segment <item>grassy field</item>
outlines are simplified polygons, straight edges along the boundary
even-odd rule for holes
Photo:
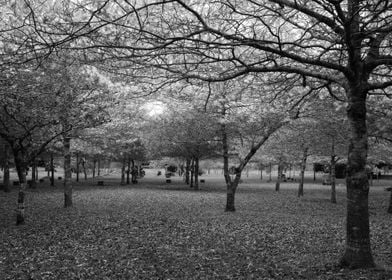
[[[64,210],[61,182],[57,180],[56,187],[50,187],[44,182],[35,190],[29,190],[27,194],[27,224],[19,227],[14,226],[17,190],[7,193],[0,193],[0,279],[392,279],[392,272],[377,270],[343,270],[336,266],[344,248],[345,190],[341,181],[337,191],[339,204],[334,205],[329,202],[329,186],[316,185],[310,178],[305,186],[305,197],[296,198],[297,183],[282,183],[280,194],[274,191],[274,184],[259,180],[254,173],[240,185],[236,198],[237,213],[225,213],[225,188],[220,174],[205,176],[206,182],[199,191],[190,190],[179,177],[174,177],[171,184],[166,184],[163,177],[157,177],[154,171],[148,170],[147,175],[136,185],[120,186],[116,177],[104,176],[105,185],[99,187],[89,180],[74,184],[74,208]],[[377,263],[386,267],[392,267],[392,216],[387,214],[388,194],[383,188],[391,182],[382,180],[374,182],[370,195],[371,226],[373,254]]]

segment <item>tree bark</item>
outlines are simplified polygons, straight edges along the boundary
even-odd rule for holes
[[[235,206],[235,194],[237,185],[236,187],[234,183],[235,182],[229,182],[231,183],[227,184],[227,198],[225,210],[227,212],[232,212],[236,211]]]
[[[127,163],[126,178],[126,184],[130,184],[130,180],[131,168],[131,160],[129,156],[127,159]],[[133,177],[133,171],[134,173],[133,169],[133,165],[132,168],[132,175]],[[133,182],[133,178],[132,177],[132,182]]]
[[[280,186],[282,175],[283,167],[280,161],[278,164],[278,173],[276,182],[275,187],[275,191],[278,192],[280,191]]]
[[[92,175],[93,179],[95,178],[96,170],[97,161],[95,157],[93,161]]]
[[[16,225],[21,225],[25,223],[25,201],[26,179],[26,174],[27,166],[26,157],[23,153],[22,151],[14,151],[14,156],[15,164],[18,176],[20,186],[18,194],[17,204],[16,217]]]
[[[135,162],[134,160],[130,160],[131,164],[131,170],[132,168],[131,175],[131,180],[133,184],[137,183],[137,179],[138,171],[137,167],[135,166]]]
[[[331,203],[337,204],[336,193],[336,164],[335,145],[335,141],[333,137],[332,139],[332,148],[331,152],[330,171],[331,190]]]
[[[303,155],[301,163],[300,180],[298,190],[298,197],[300,197],[304,195],[304,178],[306,166],[306,163],[308,155],[308,148],[305,148],[303,152]]]
[[[84,179],[87,180],[87,174],[86,165],[85,167],[86,162],[85,158],[82,158],[81,162],[82,162],[83,173],[84,175]]]
[[[97,176],[100,176],[101,162],[100,158],[98,158],[97,169]]]
[[[190,168],[191,160],[192,159],[188,158],[186,160],[185,176],[185,182],[186,184],[190,184]]]
[[[192,158],[190,168],[190,188],[193,188],[194,186],[194,158]]]
[[[269,174],[269,178],[268,182],[271,182],[272,180],[272,163],[270,163],[269,166],[270,173]]]
[[[33,160],[32,164],[31,168],[32,166],[31,175],[31,183],[30,187],[34,189],[35,187],[36,189],[36,180],[37,182],[36,174],[37,168],[36,164],[36,160]]]
[[[369,185],[366,169],[367,154],[368,148],[366,118],[366,92],[362,86],[361,81],[356,81],[350,84],[351,90],[348,95],[349,102],[347,112],[351,130],[351,136],[348,155],[347,174],[346,182],[347,188],[347,210],[346,233],[346,245],[345,252],[340,262],[342,266],[353,268],[362,268],[375,266],[371,251],[369,221],[368,201]]]
[[[126,160],[125,155],[122,160],[121,176],[121,183],[119,184],[124,185],[126,184],[125,177],[126,169],[125,171],[126,167]]]
[[[195,181],[194,188],[195,190],[199,190],[199,184],[198,180],[199,174],[199,158],[196,157],[195,160],[195,168],[194,175]]]
[[[71,138],[65,135],[63,141],[64,164],[64,196],[64,206],[65,208],[72,207],[73,205],[72,194],[73,190],[72,181],[71,160],[71,153],[70,146]],[[53,181],[54,181],[54,177],[53,173],[52,174]],[[54,173],[54,167],[53,169],[52,173],[53,171]]]
[[[76,156],[76,181],[79,182],[79,175],[80,171],[79,166],[79,154],[77,151]]]
[[[10,192],[10,178],[9,161],[9,148],[6,144],[5,146],[4,157],[5,157],[4,161],[3,174],[4,175],[3,178],[4,192]]]
[[[53,153],[51,153],[50,162],[50,168],[51,176],[50,183],[51,181],[50,185],[52,186],[56,185],[54,183],[54,166],[53,157]]]
[[[260,180],[263,180],[263,166],[264,165],[260,164]]]

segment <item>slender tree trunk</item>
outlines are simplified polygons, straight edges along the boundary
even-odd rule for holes
[[[198,177],[199,173],[199,158],[196,157],[195,160],[195,168],[194,175],[195,181],[194,188],[195,190],[199,190],[199,184],[198,179],[199,181]]]
[[[390,197],[389,204],[388,213],[392,213],[392,189],[390,192]]]
[[[97,167],[97,175],[100,176],[101,164],[101,160],[102,159],[98,158]]]
[[[76,156],[76,181],[79,182],[79,175],[80,171],[79,166],[79,154],[77,151]]]
[[[126,160],[125,155],[122,160],[121,176],[121,183],[119,184],[124,185],[126,184],[125,178],[126,168]]]
[[[131,168],[131,160],[129,156],[127,159],[127,163],[126,178],[126,184],[130,184],[130,180]],[[133,166],[132,169],[132,177],[133,175],[134,170],[133,172]],[[133,183],[133,178],[132,181]]]
[[[36,176],[35,177],[37,182],[39,179],[39,170],[37,164],[36,166]]]
[[[10,179],[9,160],[9,149],[8,145],[5,145],[4,158],[3,177],[4,192],[10,192]]]
[[[51,153],[50,162],[50,168],[51,176],[50,183],[51,181],[50,185],[52,186],[56,185],[54,183],[54,170],[55,172],[54,164],[53,153]],[[71,175],[72,177],[72,174]]]
[[[269,174],[269,178],[268,182],[271,182],[272,180],[272,163],[270,163],[269,166],[270,173]]]
[[[280,161],[278,164],[278,173],[276,182],[275,187],[275,191],[278,192],[280,191],[280,186],[282,175],[283,167]]]
[[[301,168],[300,179],[298,191],[298,197],[300,197],[304,195],[304,178],[306,166],[306,163],[308,155],[308,148],[305,148],[303,152],[303,155],[301,163]]]
[[[87,172],[85,164],[86,162],[83,158],[82,161],[82,165],[84,177],[85,180],[87,180]]]
[[[222,138],[223,159],[224,163],[223,169],[224,175],[225,180],[227,188],[227,196],[225,210],[227,212],[233,212],[236,210],[235,207],[235,195],[236,189],[238,185],[239,179],[237,180],[232,181],[230,177],[229,170],[229,148],[227,136],[226,125],[225,123],[221,124]],[[225,109],[224,109],[222,114],[225,115]],[[240,179],[241,173],[238,174],[238,175]]]
[[[190,184],[190,170],[191,160],[192,159],[188,158],[186,160],[185,176],[185,182],[186,184]]]
[[[72,181],[71,160],[71,153],[70,146],[71,138],[65,135],[63,141],[64,164],[64,180],[63,184],[64,188],[64,206],[65,208],[72,207],[73,205],[72,194],[73,190]],[[52,168],[52,180],[54,183],[54,168]],[[53,167],[53,164],[50,165]]]
[[[263,166],[264,165],[260,164],[260,180],[263,180]]]
[[[36,170],[37,172],[36,160],[33,160],[32,166],[31,177],[31,183],[30,187],[34,189],[36,188]]]
[[[18,176],[20,186],[18,194],[16,215],[16,225],[21,225],[25,223],[25,201],[26,181],[26,177],[27,163],[25,159],[27,157],[21,152],[14,152],[14,158]]]
[[[330,171],[331,190],[331,203],[337,204],[336,193],[336,162],[335,157],[336,159],[335,150],[335,140],[333,136],[332,139],[331,152]]]
[[[335,156],[331,156],[331,160],[330,165],[331,165],[330,172],[331,190],[331,203],[337,204],[336,193],[336,163]]]
[[[93,179],[95,178],[96,168],[97,162],[96,158],[94,158],[93,163],[92,175]]]
[[[135,165],[135,162],[132,158],[131,163],[131,170],[132,168],[131,176],[131,180],[133,184],[137,183],[137,179],[138,171]]]
[[[194,164],[195,166],[194,162],[194,158],[193,157],[191,161],[190,172],[190,188],[193,188],[194,186]]]
[[[347,188],[347,210],[346,233],[346,247],[345,252],[341,260],[341,265],[353,268],[362,268],[375,266],[371,251],[369,221],[368,201],[369,185],[366,169],[368,146],[366,119],[366,90],[362,80],[350,82],[351,91],[348,94],[348,104],[347,113],[351,131],[351,136],[348,155],[347,174],[346,182]],[[360,54],[357,55],[359,60]]]

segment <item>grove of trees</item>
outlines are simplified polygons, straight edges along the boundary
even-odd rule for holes
[[[124,162],[130,171],[130,160],[145,158],[140,151],[147,147],[151,157],[171,156],[183,159],[188,167],[194,162],[196,170],[200,159],[221,157],[227,190],[226,211],[235,211],[235,194],[245,168],[254,158],[266,156],[282,167],[285,161],[299,160],[302,169],[297,196],[304,196],[303,176],[309,155],[329,157],[331,169],[331,201],[336,203],[334,167],[339,159],[346,159],[347,218],[345,251],[340,261],[341,266],[353,268],[375,267],[371,250],[368,199],[369,191],[368,168],[370,153],[378,159],[376,149],[389,149],[391,141],[392,33],[392,2],[377,0],[319,0],[315,1],[295,0],[244,1],[225,0],[209,1],[155,0],[41,1],[8,1],[0,10],[0,134],[3,151],[12,151],[21,186],[18,199],[18,225],[24,222],[24,193],[27,167],[53,142],[63,142],[65,207],[72,206],[71,143],[76,138],[84,138],[95,150]],[[153,118],[140,111],[141,105],[158,98],[168,105],[166,113]]]

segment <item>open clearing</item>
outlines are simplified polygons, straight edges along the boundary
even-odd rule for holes
[[[224,213],[225,189],[222,178],[208,177],[199,191],[193,191],[183,184],[179,177],[174,177],[172,184],[166,184],[163,177],[147,176],[136,185],[119,186],[118,179],[105,177],[105,186],[96,187],[90,180],[74,184],[74,208],[64,210],[61,182],[54,188],[42,183],[40,187],[27,193],[27,224],[16,228],[14,214],[18,190],[0,194],[0,228],[1,232],[0,259],[0,279],[392,279],[392,272],[375,270],[341,270],[336,265],[344,249],[345,229],[345,188],[341,185],[337,188],[338,204],[334,205],[329,202],[329,186],[305,184],[305,197],[296,198],[297,183],[282,183],[280,194],[275,192],[273,183],[261,182],[254,178],[245,178],[236,195],[237,213]],[[373,256],[377,263],[392,268],[392,218],[386,211],[389,197],[383,186],[389,182],[382,182],[371,188],[369,200]]]

